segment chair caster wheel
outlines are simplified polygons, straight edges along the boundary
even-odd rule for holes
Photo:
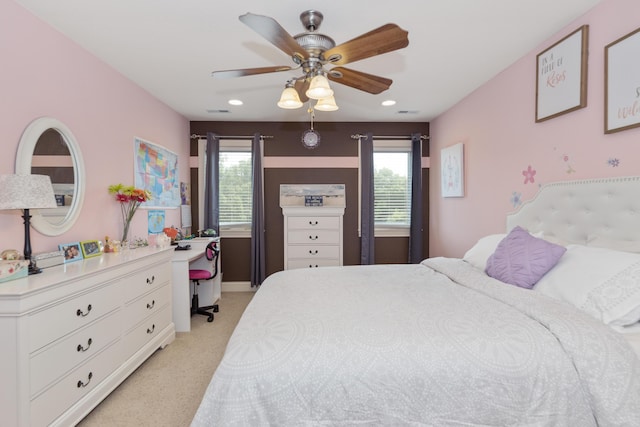
[[[217,304],[212,307],[213,312],[219,312],[219,307]]]
[[[213,322],[214,318],[212,314],[211,316],[208,317],[207,322]]]

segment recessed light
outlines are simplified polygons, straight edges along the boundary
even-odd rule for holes
[[[394,100],[386,100],[381,103],[382,106],[391,106],[396,104],[396,101]]]
[[[231,99],[227,102],[231,105],[238,106],[243,105],[243,102],[241,100],[235,99]]]

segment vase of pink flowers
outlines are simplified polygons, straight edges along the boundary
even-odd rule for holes
[[[116,201],[120,204],[123,223],[123,231],[121,239],[123,243],[127,241],[130,223],[138,208],[142,203],[151,199],[151,193],[147,190],[140,189],[133,186],[127,186],[119,184],[108,186],[108,190],[110,194],[114,194]]]

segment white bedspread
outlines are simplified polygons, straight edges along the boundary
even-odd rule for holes
[[[240,321],[194,419],[192,426],[227,425],[237,426],[364,425],[503,426],[640,426],[640,360],[621,336],[577,310],[536,293],[497,282],[461,260],[438,258],[424,261],[422,265],[384,265],[292,270],[271,275],[254,297]]]

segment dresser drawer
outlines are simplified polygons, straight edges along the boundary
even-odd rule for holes
[[[171,310],[169,305],[165,305],[161,309],[151,316],[147,318],[137,325],[126,334],[124,338],[124,343],[125,359],[130,357],[150,341],[171,322]]]
[[[287,249],[288,259],[299,258],[311,259],[326,258],[339,258],[340,254],[340,245],[288,245]]]
[[[164,264],[156,264],[145,270],[134,274],[125,278],[125,295],[126,301],[130,301],[152,290],[157,288],[170,281],[171,275],[171,263],[166,263]]]
[[[324,258],[322,259],[292,259],[288,260],[287,267],[288,269],[311,268],[323,267],[334,266],[340,266],[340,259],[328,259]]]
[[[99,288],[33,314],[29,316],[29,352],[32,352],[65,335],[96,320],[100,317],[118,308],[121,302],[121,293],[119,283],[113,283]]]
[[[31,401],[30,411],[31,419],[30,426],[44,426],[49,424],[76,402],[85,396],[116,369],[121,363],[121,340],[116,342],[81,366],[71,372],[43,393]]]
[[[338,244],[340,241],[339,230],[290,230],[288,233],[288,244]]]
[[[30,395],[33,396],[39,392],[46,386],[76,366],[82,363],[119,338],[122,325],[122,311],[117,310],[99,320],[87,327],[76,332],[64,339],[37,353],[30,358]]]
[[[127,304],[125,308],[125,330],[128,330],[136,326],[142,320],[158,311],[166,305],[168,304],[171,298],[171,288],[167,283],[166,285]]]
[[[288,217],[288,226],[290,230],[295,229],[339,229],[340,222],[340,218],[334,216],[330,217],[318,216],[302,216],[298,217]]]

